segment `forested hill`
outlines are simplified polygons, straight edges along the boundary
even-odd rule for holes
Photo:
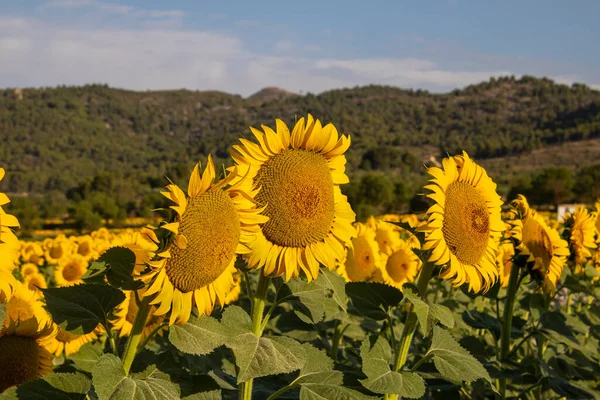
[[[11,192],[44,193],[51,190],[66,191],[104,172],[110,172],[144,186],[161,186],[164,176],[184,175],[195,161],[204,159],[208,152],[225,161],[230,146],[241,136],[249,136],[249,126],[273,125],[276,117],[290,123],[309,112],[326,122],[334,122],[340,132],[351,134],[353,143],[349,153],[349,171],[354,174],[360,169],[402,169],[420,165],[431,156],[466,150],[478,159],[513,155],[557,143],[600,137],[600,93],[582,85],[559,85],[550,80],[527,77],[519,79],[506,77],[489,81],[445,94],[439,94],[381,86],[371,86],[329,91],[318,95],[296,95],[274,89],[246,98],[219,92],[170,91],[138,92],[115,89],[102,85],[0,91],[0,165],[10,171],[2,185],[3,190]]]

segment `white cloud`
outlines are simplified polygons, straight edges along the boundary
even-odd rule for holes
[[[400,86],[414,85],[419,86],[428,86],[432,85],[444,87],[451,87],[464,86],[486,80],[493,76],[511,75],[509,71],[450,71],[441,69],[433,62],[428,60],[407,58],[405,59],[363,59],[341,60],[330,59],[317,61],[314,66],[319,69],[345,72],[349,72],[358,80],[364,83],[371,81],[377,81]]]
[[[491,76],[506,75],[513,71],[517,74],[524,72],[518,65],[504,65],[500,68],[487,68],[481,64],[447,67],[448,63],[435,62],[426,57],[356,59],[318,58],[323,52],[290,52],[291,49],[303,49],[305,44],[276,39],[265,53],[250,51],[241,38],[232,34],[195,30],[184,30],[168,23],[169,17],[162,23],[149,23],[136,29],[66,27],[33,19],[0,17],[0,87],[19,87],[67,85],[79,85],[89,83],[106,83],[112,86],[137,90],[185,89],[218,90],[249,95],[267,86],[278,86],[291,91],[316,93],[336,88],[370,84],[383,84],[440,91],[445,91],[486,80]],[[70,7],[87,6],[99,3],[93,0],[67,0],[56,2],[54,6]],[[577,75],[566,73],[554,76],[561,82],[570,83],[579,80]],[[155,21],[150,11],[144,10],[149,21]],[[127,11],[135,15],[139,9]],[[600,85],[591,85],[599,90]]]

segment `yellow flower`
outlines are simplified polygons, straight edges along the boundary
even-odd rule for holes
[[[63,352],[67,356],[76,353],[84,345],[98,338],[98,334],[102,332],[103,328],[99,325],[95,330],[87,334],[81,335],[75,334],[64,330],[56,325],[53,325],[54,335],[44,341],[44,346],[52,353],[56,356],[60,356]]]
[[[2,363],[2,368],[0,368],[0,392],[3,392],[9,388],[44,376],[52,372],[52,365],[53,356],[44,345],[45,340],[49,338],[53,334],[53,330],[37,323],[33,317],[34,323],[20,323],[16,321],[11,321],[8,326],[0,331],[0,352]]]
[[[357,237],[352,239],[350,248],[348,246],[345,262],[340,263],[338,267],[337,272],[348,281],[355,282],[369,281],[373,279],[376,273],[382,264],[378,243],[375,239],[375,231],[370,227],[361,223],[354,223],[357,233]]]
[[[413,251],[411,247],[411,243],[403,240],[399,240],[392,245],[389,255],[383,253],[380,271],[381,275],[381,281],[386,284],[402,289],[402,285],[407,282],[413,282],[421,266],[421,261]]]
[[[245,193],[239,190],[237,186],[228,186],[237,175],[235,170],[222,180],[215,183],[215,170],[211,157],[201,178],[198,164],[193,170],[188,187],[188,196],[177,186],[173,184],[167,186],[168,192],[162,193],[176,204],[170,207],[177,212],[177,221],[159,226],[164,230],[170,231],[172,238],[165,251],[159,253],[160,259],[149,263],[152,269],[141,276],[150,285],[144,296],[151,296],[151,303],[157,305],[156,315],[165,315],[170,309],[171,313],[169,324],[183,324],[188,321],[194,302],[200,314],[210,314],[217,303],[223,305],[229,291],[233,285],[233,274],[236,270],[235,266],[236,254],[244,254],[249,252],[248,243],[259,228],[258,224],[266,222],[267,218],[259,214],[259,210],[252,199],[253,192]]]
[[[534,263],[533,270],[534,276],[543,280],[543,287],[546,292],[554,292],[557,283],[561,276],[564,265],[569,254],[568,243],[560,238],[558,231],[549,227],[541,216],[537,215],[536,211],[530,208],[524,196],[520,195],[511,203],[512,209],[509,221],[512,227],[511,236],[520,243],[516,247],[522,254],[529,255],[529,261]]]
[[[508,241],[503,241],[499,247],[497,255],[496,260],[498,267],[501,287],[507,287],[508,285],[511,269],[513,264],[512,259],[515,253],[514,246],[512,242]]]
[[[139,308],[135,298],[134,291],[124,291],[125,299],[114,311],[113,325],[113,329],[119,331],[120,336],[125,337],[130,335],[134,320]],[[154,314],[155,307],[152,307],[150,311],[144,328],[142,334],[143,338],[147,337],[151,332],[163,322],[165,316],[158,316]],[[144,292],[138,291],[138,294],[140,295]]]
[[[20,269],[21,275],[24,280],[27,275],[38,273],[39,271],[36,265],[32,263],[26,263],[22,265]]]
[[[84,235],[86,236],[72,237],[70,239],[74,245],[74,252],[80,255],[89,262],[93,260],[99,256],[94,247],[94,239],[88,235]]]
[[[391,254],[392,249],[400,240],[399,227],[384,221],[385,220],[377,220],[371,216],[367,221],[368,226],[375,231],[375,239],[379,246],[381,253],[386,254]]]
[[[38,272],[36,273],[25,276],[23,280],[23,284],[31,290],[39,292],[39,288],[46,288],[48,287],[46,279],[44,275]]]
[[[237,301],[241,292],[241,277],[239,273],[237,273],[233,275],[234,285],[230,290],[227,295],[224,301],[225,305],[233,303]]]
[[[26,242],[22,243],[21,252],[21,259],[23,263],[31,263],[41,267],[44,263],[44,251],[42,247],[39,243],[35,242]]]
[[[565,216],[565,223],[570,227],[570,234],[569,241],[571,245],[573,255],[576,263],[580,266],[585,263],[586,260],[592,257],[591,249],[598,248],[594,240],[595,236],[595,227],[596,217],[595,213],[589,213],[585,206],[581,206],[573,213],[572,218],[569,214]]]
[[[54,239],[48,238],[44,240],[43,244],[44,250],[44,254],[47,264],[52,265],[58,264],[62,260],[70,253],[71,242],[70,242],[62,235]]]
[[[21,328],[28,330],[36,330],[39,326],[50,326],[52,322],[50,315],[43,307],[42,301],[35,291],[30,290],[23,284],[18,281],[14,288],[13,294],[10,299],[6,299],[0,302],[6,304],[6,316],[3,327],[8,328],[12,321],[17,322]]]
[[[500,215],[501,200],[496,191],[496,185],[483,168],[470,159],[465,151],[462,155],[443,159],[443,168],[432,167],[427,170],[433,178],[425,188],[431,191],[427,196],[436,202],[427,212],[428,220],[419,229],[426,232],[426,242],[422,249],[433,251],[428,261],[445,267],[440,276],[451,281],[456,285],[469,283],[469,289],[475,293],[488,290],[497,279],[498,273],[495,261],[499,238],[505,228]]]
[[[19,227],[19,222],[15,216],[5,213],[2,207],[10,202],[8,196],[0,191],[0,296],[11,297],[12,289],[17,282],[12,273],[18,258],[20,244],[17,238],[14,234],[11,228]],[[5,174],[5,170],[0,167],[0,182]]]
[[[269,217],[269,221],[263,225],[261,230],[254,233],[249,243],[250,252],[246,257],[249,267],[262,268],[265,276],[284,276],[287,281],[304,273],[309,281],[318,276],[320,263],[332,270],[344,257],[346,248],[356,234],[352,226],[355,215],[338,185],[349,182],[345,172],[346,159],[344,154],[350,145],[349,136],[340,136],[332,124],[322,127],[321,122],[309,115],[307,119],[301,118],[296,124],[291,134],[285,123],[280,120],[276,120],[277,132],[266,126],[262,126],[264,132],[250,128],[259,144],[240,138],[240,144],[233,146],[232,155],[239,170],[240,177],[246,177],[239,186],[249,193],[255,186],[259,188],[256,198],[259,204],[265,206],[264,214]]]
[[[54,276],[57,286],[71,286],[76,284],[83,283],[82,276],[87,272],[88,263],[84,257],[78,254],[73,254],[62,258],[54,272]]]

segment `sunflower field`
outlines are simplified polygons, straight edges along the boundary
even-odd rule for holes
[[[204,168],[196,164],[185,188],[170,182],[162,193],[170,202],[170,208],[157,210],[161,222],[141,229],[112,232],[104,228],[83,236],[58,236],[38,241],[18,240],[19,221],[11,213],[8,195],[0,194],[0,399],[186,399],[190,400],[249,399],[357,400],[368,399],[591,399],[600,398],[600,203],[581,207],[561,218],[534,210],[523,195],[504,204],[490,175],[465,152],[444,159],[439,167],[428,167],[429,181],[422,191],[432,204],[425,214],[372,216],[365,223],[355,222],[355,213],[339,186],[348,183],[345,154],[351,144],[350,137],[308,115],[290,128],[279,119],[273,127],[250,128],[255,140],[240,139],[231,149],[232,167],[217,169],[210,157]],[[0,181],[11,168],[0,169]]]

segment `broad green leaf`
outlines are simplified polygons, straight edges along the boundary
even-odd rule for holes
[[[592,290],[572,275],[568,275],[565,280],[563,284],[563,286],[564,286],[574,293],[584,293],[588,294],[593,295],[593,294]]]
[[[298,376],[292,383],[292,385],[299,385],[309,383],[319,383],[336,385],[341,385],[343,380],[343,375],[341,371],[333,371],[333,360],[323,351],[316,348],[308,343],[302,344],[302,350],[305,357],[305,362]]]
[[[305,360],[302,351],[302,347],[299,343],[288,337],[258,338],[252,332],[238,335],[234,338],[229,340],[226,345],[232,349],[239,370],[237,379],[238,383],[242,383],[254,378],[265,376],[292,372],[300,369],[303,365]]]
[[[360,380],[364,387],[373,392],[383,394],[390,393],[397,394],[403,397],[412,398],[419,398],[423,396],[425,392],[425,385],[423,379],[415,373],[407,372],[397,372],[391,370],[390,365],[393,360],[392,351],[388,343],[381,335],[377,340],[374,346],[370,349],[370,339],[365,340],[361,346],[362,370],[367,377],[367,379]]]
[[[93,382],[95,390],[100,400],[167,400],[179,398],[180,394],[177,386],[169,381],[169,376],[161,372],[154,366],[150,366],[143,373],[134,374],[130,377],[126,376],[120,358],[110,354],[106,354],[101,357],[92,371]]]
[[[98,261],[106,263],[109,268],[106,273],[106,277],[110,285],[126,290],[136,290],[142,287],[144,285],[141,281],[133,279],[133,271],[135,267],[136,257],[133,251],[124,247],[112,247],[105,251],[100,257]]]
[[[103,353],[103,347],[102,343],[98,341],[99,342],[88,343],[84,345],[75,353],[69,356],[69,360],[73,361],[75,365],[79,370],[87,372],[91,372],[94,366]]]
[[[179,350],[185,353],[197,355],[205,355],[210,353],[216,348],[224,344],[228,333],[224,326],[215,319],[207,316],[201,316],[201,317],[184,325],[174,325],[169,328],[169,341]]]
[[[300,400],[376,400],[377,398],[363,394],[357,391],[343,387],[343,386],[323,384],[318,384],[310,383],[302,386],[300,392]]]
[[[429,320],[436,320],[440,322],[440,323],[448,328],[452,329],[455,324],[455,320],[452,311],[448,307],[438,304],[430,304],[429,316]],[[434,324],[429,324],[429,330],[431,330]]]
[[[529,299],[529,310],[534,321],[538,321],[541,315],[547,308],[546,301],[547,303],[547,296],[539,293],[532,293]]]
[[[107,285],[97,284],[82,284],[76,286],[42,289],[46,302],[46,307],[52,316],[54,321],[67,331],[77,334],[86,334],[92,332],[100,324],[108,328],[108,318],[111,311],[125,299],[125,295],[120,290]]]
[[[600,272],[594,267],[589,263],[585,265],[585,273],[586,277],[591,278],[595,278],[600,277]]]
[[[15,388],[10,389],[0,395],[0,400],[15,400],[19,399],[28,400],[45,400],[49,399],[56,400],[82,400],[86,398],[86,394],[90,391],[91,382],[85,375],[78,373],[55,373],[36,380],[27,382]]]
[[[426,335],[429,330],[428,323],[429,311],[429,307],[427,303],[420,298],[416,291],[411,285],[404,285],[403,288],[404,292],[404,296],[413,304],[413,311],[417,316],[420,325],[423,331]]]
[[[333,299],[340,308],[345,312],[347,307],[347,298],[345,290],[345,282],[344,278],[326,268],[321,268],[319,276],[316,281],[325,288],[331,290]]]
[[[565,379],[555,376],[546,377],[546,381],[552,390],[559,394],[562,398],[571,399],[597,399],[597,395],[595,395],[569,381]]]
[[[390,308],[394,307],[402,300],[403,296],[401,291],[394,287],[379,283],[367,282],[350,282],[346,284],[346,292],[351,301],[353,306],[364,316],[377,320],[382,320],[386,319]]]
[[[485,313],[475,310],[463,311],[462,315],[463,321],[468,325],[473,328],[480,329],[487,329],[493,334],[496,339],[500,339],[502,328],[500,324],[497,319]]]
[[[324,315],[325,289],[317,280],[309,283],[299,280],[292,280],[282,286],[278,294],[280,304],[286,301],[290,302],[295,313],[304,322],[313,324],[321,321]]]
[[[557,311],[549,311],[542,314],[540,318],[540,324],[543,329],[550,330],[556,332],[561,335],[566,337],[575,342],[578,342],[571,328],[567,325],[565,316]]]
[[[225,345],[233,351],[238,371],[237,382],[241,383],[253,378],[271,375],[293,372],[302,368],[305,361],[302,345],[289,337],[259,338],[252,332],[252,322],[250,317],[241,307],[235,306],[226,307],[220,322],[228,333]]]
[[[210,391],[197,393],[184,397],[180,398],[183,400],[222,400],[222,396],[220,388],[215,390]]]
[[[433,330],[432,344],[426,355],[433,357],[434,364],[441,375],[451,380],[459,380],[469,382],[482,378],[486,379],[491,385],[491,379],[488,372],[483,365],[466,350],[460,346],[450,333],[441,328],[436,326]]]

